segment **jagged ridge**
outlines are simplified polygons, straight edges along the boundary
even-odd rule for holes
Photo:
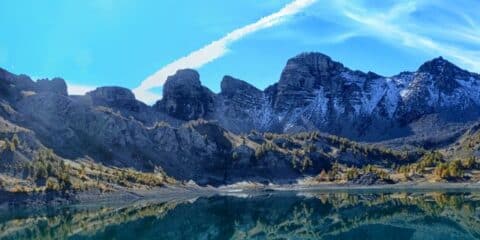
[[[304,53],[289,60],[279,82],[262,91],[244,81],[227,76],[222,81],[220,94],[215,94],[201,84],[199,74],[193,70],[181,70],[167,80],[164,89],[164,97],[152,107],[137,100],[130,90],[117,87],[101,87],[83,96],[69,96],[66,91],[66,83],[61,79],[33,81],[27,76],[13,74],[0,69],[0,115],[4,124],[2,136],[9,139],[22,128],[23,154],[16,156],[26,162],[33,157],[33,151],[43,145],[52,148],[62,157],[72,159],[90,157],[106,165],[134,168],[143,171],[163,170],[180,181],[192,179],[202,184],[221,184],[246,179],[265,181],[290,181],[303,176],[318,174],[320,170],[329,168],[329,163],[339,159],[350,165],[385,164],[381,158],[387,155],[367,155],[373,148],[363,148],[356,144],[346,151],[323,138],[301,137],[296,140],[290,133],[315,130],[362,140],[377,141],[395,138],[396,146],[402,146],[410,140],[418,146],[419,139],[431,140],[448,131],[446,141],[469,127],[479,117],[480,93],[480,75],[462,70],[441,58],[425,63],[415,72],[405,72],[392,77],[384,77],[371,72],[366,73],[351,70],[327,56],[317,53]],[[388,157],[388,164],[414,161],[414,157],[399,154]],[[262,132],[287,133],[269,139]],[[381,148],[372,152],[383,152]]]

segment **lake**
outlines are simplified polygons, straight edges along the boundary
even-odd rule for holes
[[[61,206],[30,210],[20,207],[0,208],[0,239],[383,239],[480,239],[480,193],[472,192],[389,192],[298,192],[296,193],[271,193],[248,195],[202,197],[165,202],[143,201],[127,204],[113,204]]]

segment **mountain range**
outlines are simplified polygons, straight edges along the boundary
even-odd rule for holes
[[[87,160],[121,168],[132,168],[141,172],[163,172],[179,180],[193,180],[198,183],[217,185],[245,180],[254,180],[270,182],[288,182],[305,176],[318,174],[323,170],[328,170],[335,161],[360,167],[367,164],[398,164],[415,162],[421,155],[417,149],[435,149],[451,145],[461,140],[480,120],[480,75],[462,69],[440,57],[424,63],[415,72],[405,72],[389,77],[353,70],[321,53],[303,53],[288,60],[278,82],[261,91],[245,81],[229,76],[223,77],[220,93],[215,93],[201,84],[199,72],[189,69],[180,70],[168,78],[163,88],[163,97],[152,106],[139,101],[129,89],[114,86],[100,87],[82,96],[68,94],[66,82],[61,78],[33,80],[26,75],[17,75],[0,68],[0,134],[2,149],[0,167],[0,174],[21,179],[25,176],[24,165],[34,158],[39,149],[50,148],[60,158],[75,161]],[[7,147],[14,137],[19,138],[15,151],[8,151]],[[402,153],[401,149],[409,149],[408,153]]]
[[[154,105],[155,109],[170,116],[184,121],[201,118],[217,121],[220,126],[235,133],[244,133],[254,130],[265,132],[290,133],[316,130],[363,141],[375,142],[414,135],[439,135],[449,131],[449,127],[462,126],[478,119],[480,115],[480,75],[463,70],[440,57],[424,63],[416,72],[404,72],[391,77],[384,77],[372,72],[353,71],[325,55],[318,53],[303,53],[289,60],[278,82],[262,91],[244,81],[226,75],[221,82],[221,93],[215,94],[200,84],[199,74],[192,70],[182,70],[168,79],[163,91],[163,98]],[[433,121],[437,124],[429,124]]]

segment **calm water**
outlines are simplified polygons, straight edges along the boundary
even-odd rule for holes
[[[480,239],[480,193],[322,193],[277,194],[254,196],[220,196],[162,203],[140,202],[122,206],[71,206],[43,209],[32,211],[17,208],[0,210],[0,239],[383,239]]]

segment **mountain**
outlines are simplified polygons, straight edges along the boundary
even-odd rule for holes
[[[303,53],[289,60],[281,75],[279,82],[262,91],[244,81],[227,76],[222,81],[220,94],[214,94],[201,84],[198,73],[192,70],[183,70],[168,79],[164,89],[164,98],[155,104],[155,108],[160,112],[181,120],[189,120],[201,118],[218,121],[219,125],[235,133],[247,133],[252,130],[267,132],[287,133],[316,130],[346,137],[357,140],[375,142],[408,137],[425,138],[437,138],[454,132],[463,131],[480,117],[480,76],[461,69],[441,57],[425,62],[416,72],[404,72],[391,77],[384,77],[372,72],[353,71],[325,55],[318,53]]]
[[[151,107],[139,101],[129,89],[114,86],[100,87],[82,96],[68,95],[65,81],[59,78],[34,81],[25,75],[16,75],[0,68],[0,157],[0,179],[5,182],[25,182],[42,187],[49,178],[65,181],[65,176],[56,171],[44,172],[44,168],[60,168],[65,172],[65,161],[78,184],[101,178],[106,185],[112,184],[107,177],[90,164],[99,164],[120,175],[115,184],[125,185],[125,181],[152,182],[156,185],[170,176],[181,181],[193,180],[202,185],[218,185],[246,180],[283,183],[295,181],[300,178],[317,175],[322,171],[329,171],[336,163],[360,168],[370,164],[386,168],[413,163],[425,153],[417,148],[436,148],[456,142],[480,117],[480,76],[461,69],[441,58],[426,62],[415,72],[406,72],[390,77],[384,77],[371,72],[354,71],[320,53],[305,53],[288,60],[279,81],[264,90],[260,90],[246,82],[230,76],[223,77],[220,93],[215,93],[202,85],[198,72],[189,69],[181,70],[167,79],[163,89],[163,98]],[[361,144],[341,137],[367,142]],[[152,177],[141,173],[159,174]],[[135,172],[124,172],[128,168]]]

